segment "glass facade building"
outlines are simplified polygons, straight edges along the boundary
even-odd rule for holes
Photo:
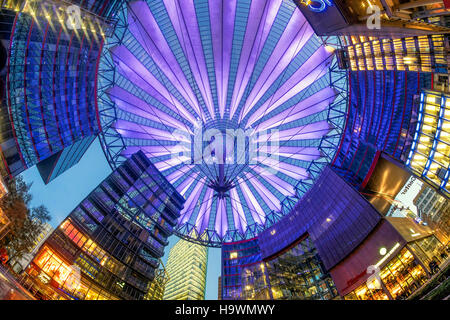
[[[307,233],[313,242],[326,269],[330,269],[354,250],[368,235],[380,220],[381,216],[369,202],[364,198],[348,183],[335,172],[332,168],[327,166],[312,188],[298,202],[294,207],[290,215],[282,219],[278,223],[259,234],[260,247],[263,257],[268,257],[278,252],[293,243],[303,235]]]
[[[383,38],[359,36],[343,37],[347,52],[351,71],[382,70],[395,70],[404,71],[448,73],[448,60],[447,56],[445,35],[435,35],[419,36],[403,38]]]
[[[90,146],[96,138],[96,136],[91,135],[81,139],[73,144],[54,154],[48,158],[39,162],[36,166],[45,184],[47,184],[78,163],[81,159]]]
[[[30,282],[50,284],[51,292],[41,293],[53,298],[92,299],[144,299],[149,291],[165,247],[168,243],[167,238],[172,234],[175,223],[183,206],[184,200],[146,157],[142,152],[138,152],[113,172],[76,207],[44,244],[27,270]]]
[[[32,11],[37,12],[45,5],[45,7],[57,4],[64,8],[70,5],[75,5],[80,7],[80,9],[92,15],[95,15],[104,18],[108,18],[112,17],[117,10],[122,1],[123,0],[67,0],[62,3],[56,0],[2,0],[0,3],[0,8],[8,9],[14,11],[28,12]]]
[[[415,174],[431,184],[442,192],[448,197],[450,193],[450,184],[448,184],[450,173],[450,94],[433,91],[422,91],[420,95],[420,102],[418,118],[413,141],[406,163]]]
[[[158,268],[155,272],[155,277],[151,283],[148,292],[143,299],[148,300],[163,300],[163,298],[166,286],[169,279],[167,272],[161,260],[160,263],[160,268]]]
[[[450,237],[450,200],[444,196],[440,194],[433,188],[425,184],[424,185],[421,191],[415,199],[414,202],[420,214],[420,217],[424,220],[429,224],[431,228],[436,229],[442,232],[444,237],[446,238]]]
[[[98,53],[102,45],[102,40],[94,36],[90,30],[84,35],[65,31],[65,26],[57,21],[48,20],[39,16],[34,17],[23,13],[18,13],[13,27],[14,31],[10,43],[9,63],[7,87],[8,91],[8,106],[20,154],[19,161],[9,164],[13,175],[42,161],[70,146],[87,136],[97,135],[100,129],[97,121],[95,105],[95,73],[89,71],[95,68]]]
[[[204,300],[206,287],[206,275],[208,260],[208,247],[196,244],[180,239],[170,250],[167,262],[167,273],[169,278],[164,293],[164,300]]]
[[[292,300],[329,300],[338,297],[338,292],[331,277],[325,268],[311,238],[306,235],[301,238],[287,250],[285,250],[274,257],[265,260],[269,282],[273,299]]]

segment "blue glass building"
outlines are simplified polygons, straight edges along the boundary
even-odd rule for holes
[[[222,284],[222,295],[221,299],[226,300],[237,300],[242,298],[243,280],[241,276],[244,268],[248,268],[262,263],[262,259],[258,241],[258,238],[250,239],[232,243],[224,243],[222,246],[222,274],[221,278]]]

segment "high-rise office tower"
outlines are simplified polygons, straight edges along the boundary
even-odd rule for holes
[[[182,197],[162,175],[140,150],[133,155],[113,172],[79,204],[42,246],[27,271],[31,279],[37,286],[37,290],[42,290],[41,294],[50,298],[99,299],[144,299],[149,290],[159,264],[159,260],[164,254],[164,247],[168,244],[167,239],[172,233],[184,201]],[[46,286],[39,286],[39,282],[51,284]]]
[[[164,300],[203,300],[205,296],[206,275],[208,255],[208,248],[204,246],[199,245],[183,240],[179,240],[171,249],[169,255],[166,269],[169,276],[169,280],[166,286],[164,294]]]

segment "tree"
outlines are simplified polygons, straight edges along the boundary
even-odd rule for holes
[[[27,184],[20,176],[7,181],[7,187],[9,192],[0,200],[0,207],[11,221],[10,227],[10,231],[0,242],[0,247],[7,247],[11,254],[10,259],[14,257],[19,259],[25,254],[31,251],[34,245],[34,241],[43,230],[44,224],[51,219],[48,210],[45,206],[41,206],[30,208],[30,203],[33,196],[28,192],[33,184]]]

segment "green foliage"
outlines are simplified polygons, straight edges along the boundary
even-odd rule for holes
[[[33,197],[29,192],[32,184],[27,184],[20,176],[7,182],[8,193],[0,201],[0,207],[11,221],[10,231],[0,242],[0,247],[6,246],[10,254],[10,260],[12,257],[19,258],[24,254],[32,250],[36,238],[43,230],[43,225],[51,218],[49,214],[48,209],[44,206],[30,208],[30,203]]]

